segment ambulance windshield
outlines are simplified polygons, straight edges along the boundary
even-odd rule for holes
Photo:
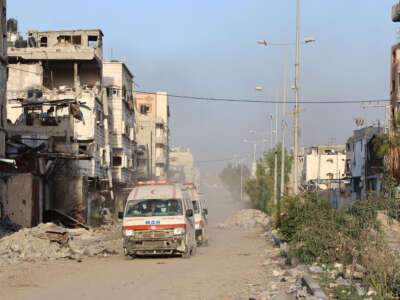
[[[131,200],[127,202],[125,213],[125,217],[138,217],[161,216],[170,216],[181,215],[183,214],[182,203],[181,199],[147,199],[143,200]]]

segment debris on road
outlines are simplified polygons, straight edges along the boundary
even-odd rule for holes
[[[69,229],[58,226],[52,223],[45,223],[32,228],[26,228],[0,239],[0,265],[13,264],[23,261],[37,261],[63,259],[73,259],[80,260],[84,257],[101,255],[103,256],[119,254],[122,248],[122,239],[120,226],[116,225],[108,225],[89,230],[81,228],[73,229]]]
[[[246,209],[240,211],[234,215],[230,217],[223,223],[218,225],[219,228],[239,228],[248,229],[258,227],[265,229],[269,228],[271,223],[270,218],[263,212],[259,210],[253,209]]]

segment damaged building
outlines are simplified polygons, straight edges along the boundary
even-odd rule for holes
[[[168,175],[169,159],[169,111],[168,96],[166,92],[148,93],[143,93],[137,92],[136,95],[136,133],[138,148],[138,180],[157,179],[166,179]]]
[[[377,135],[382,134],[386,132],[386,128],[379,123],[375,123],[356,130],[354,130],[353,136],[348,139],[346,146],[349,154],[347,158],[346,169],[347,175],[351,178],[352,192],[353,199],[360,199],[366,197],[371,192],[381,192],[385,173],[384,163],[383,158],[378,156],[374,148],[374,140]]]
[[[134,97],[134,77],[124,61],[105,61],[103,64],[103,83],[106,88],[108,103],[108,107],[110,115],[109,119],[110,137],[110,145],[112,156],[112,172],[113,188],[115,197],[116,211],[122,211],[123,201],[127,195],[126,194],[135,184],[137,175],[136,172],[136,139],[135,120]]]
[[[67,214],[74,215],[83,222],[88,220],[94,209],[106,205],[112,206],[113,194],[108,193],[111,182],[110,170],[111,166],[111,154],[108,146],[108,110],[106,90],[103,86],[103,61],[102,45],[103,35],[101,30],[28,31],[25,39],[18,34],[18,21],[11,19],[7,29],[8,59],[7,122],[6,129],[8,133],[7,148],[7,156],[15,159],[21,165],[27,164],[24,169],[40,179],[38,184],[41,191],[35,199],[33,214],[39,216],[31,225],[43,221],[46,212],[57,210]],[[8,199],[8,203],[19,203],[21,199]],[[32,190],[37,189],[33,179]],[[14,213],[9,211],[10,217]],[[13,209],[18,210],[20,205]]]
[[[346,149],[345,145],[319,145],[304,149],[304,153],[302,156],[302,175],[301,179],[302,187],[307,190],[312,190],[316,188],[321,190],[325,190],[339,185],[339,182],[345,178],[346,153]]]
[[[188,183],[194,183],[198,188],[200,185],[200,171],[196,168],[194,156],[189,148],[184,149],[180,147],[174,147],[170,149],[169,160],[170,160],[169,167],[169,178],[175,180],[179,182]]]

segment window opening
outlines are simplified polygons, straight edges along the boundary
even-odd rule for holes
[[[121,166],[122,164],[122,157],[118,156],[114,156],[113,159],[113,166]]]
[[[142,105],[141,104],[140,109],[141,114],[147,114],[149,112],[150,108],[148,105]]]
[[[98,37],[96,36],[88,36],[88,45],[89,47],[93,47],[97,46]]]
[[[74,45],[81,45],[81,37],[80,35],[78,36],[74,36],[72,37],[72,41]]]
[[[40,42],[40,47],[47,47],[47,37],[41,37]]]
[[[71,36],[65,35],[59,35],[57,39],[59,43],[71,43]]]

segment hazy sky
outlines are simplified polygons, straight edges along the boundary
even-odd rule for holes
[[[109,58],[120,59],[127,58],[129,67],[134,74],[138,90],[153,91],[166,91],[171,94],[193,95],[197,96],[263,99],[273,99],[277,90],[281,98],[283,86],[283,52],[281,48],[264,47],[255,43],[260,39],[275,42],[295,42],[295,32],[296,0],[205,0],[201,1],[165,0],[128,1],[74,0],[9,0],[7,15],[18,19],[21,33],[25,33],[27,29],[47,30],[100,28],[104,34],[104,54]],[[398,1],[392,0],[302,0],[301,37],[313,36],[318,42],[301,47],[301,100],[364,100],[389,98],[390,48],[397,41],[399,25],[391,22],[391,6]],[[244,155],[252,152],[252,145],[242,143],[244,138],[255,140],[247,131],[269,132],[269,114],[275,110],[273,104],[198,102],[170,98],[171,114],[171,145],[180,145],[191,148],[199,162],[229,158],[236,154]],[[384,117],[383,109],[362,109],[359,104],[335,105],[302,105],[306,110],[301,116],[301,146],[327,143],[330,138],[336,139],[337,143],[344,143],[352,133],[355,117],[362,117],[372,121]],[[294,48],[289,51],[289,87],[293,85],[294,63]],[[224,163],[203,164],[200,168],[217,169],[223,167]],[[292,143],[292,119],[288,118],[288,141]],[[264,92],[255,92],[255,86],[264,86]],[[288,99],[294,99],[293,91],[289,88]],[[291,103],[287,110],[294,110]]]

